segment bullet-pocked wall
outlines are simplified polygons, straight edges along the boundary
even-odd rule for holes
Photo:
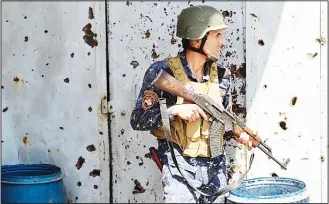
[[[272,154],[280,160],[290,158],[287,170],[283,170],[274,162],[268,159],[266,155],[257,149],[254,163],[250,173],[249,177],[268,176],[272,174],[284,177],[296,178],[305,182],[312,202],[326,203],[328,194],[327,189],[327,162],[328,158],[327,123],[327,93],[328,89],[327,54],[327,2],[246,2],[246,46],[247,76],[246,80],[247,86],[246,98],[247,112],[247,125],[256,129],[272,148]]]
[[[47,163],[54,164],[60,167],[65,175],[64,182],[70,202],[100,202],[109,201],[109,149],[107,119],[107,115],[101,113],[101,101],[107,96],[106,73],[106,63],[105,2],[50,2],[2,2],[2,132],[2,164],[16,164]]]
[[[215,7],[222,12],[226,22],[230,27],[224,34],[226,45],[222,51],[219,63],[231,69],[233,77],[233,111],[243,119],[246,115],[245,102],[245,81],[244,30],[244,2],[186,1],[114,1],[108,3],[109,27],[109,55],[110,77],[110,104],[112,108],[110,117],[111,123],[111,131],[113,166],[113,202],[163,202],[162,184],[160,178],[160,172],[155,164],[149,157],[149,146],[157,146],[156,139],[147,131],[143,132],[135,131],[130,127],[130,117],[140,90],[145,72],[153,62],[164,59],[168,56],[175,56],[182,48],[180,39],[175,36],[177,16],[182,9],[194,5],[208,4]],[[234,179],[244,171],[246,162],[244,149],[234,141],[227,141],[226,148],[228,152],[229,174]]]

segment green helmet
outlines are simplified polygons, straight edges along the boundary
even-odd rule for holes
[[[210,6],[202,5],[194,6],[182,10],[178,17],[177,24],[177,29],[176,36],[185,39],[194,40],[198,40],[203,38],[208,31],[221,29],[223,30],[229,27],[224,23],[222,14],[216,9]]]

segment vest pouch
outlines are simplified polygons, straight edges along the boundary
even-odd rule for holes
[[[200,130],[201,124],[201,119],[198,120],[193,122],[186,122],[185,125],[186,144],[183,154],[186,156],[194,157],[198,156],[199,149],[201,140]]]

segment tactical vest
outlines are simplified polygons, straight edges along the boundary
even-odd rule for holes
[[[210,151],[208,138],[209,134],[209,129],[211,122],[203,119],[201,115],[199,120],[193,122],[189,122],[181,119],[177,117],[170,122],[171,130],[171,135],[175,143],[179,145],[182,150],[184,156],[195,157],[210,157]],[[179,56],[175,57],[170,57],[165,59],[167,62],[175,78],[185,84],[185,86],[192,86],[195,92],[195,93],[199,93],[206,94],[212,98],[220,104],[222,104],[222,98],[226,91],[219,89],[218,75],[218,71],[217,64],[213,63],[211,67],[208,81],[204,83],[193,82],[189,80],[185,72],[184,68],[182,64]],[[159,128],[150,132],[159,139],[165,139],[164,132],[162,127]],[[184,104],[184,99],[178,96],[177,98],[176,104]],[[210,115],[206,113],[208,119]]]

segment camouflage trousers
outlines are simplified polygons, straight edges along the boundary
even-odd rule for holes
[[[184,169],[195,187],[207,194],[211,194],[214,193],[227,185],[226,157],[224,154],[214,158],[201,158],[203,157],[192,158],[183,156],[179,147],[176,144],[174,150],[180,169]],[[162,171],[162,182],[164,189],[164,203],[209,203],[212,199],[212,197],[202,195],[191,187],[189,185],[181,175],[175,166],[173,161],[166,141],[159,140],[158,152],[160,161],[164,164]],[[213,203],[225,203],[225,196],[219,196]]]

